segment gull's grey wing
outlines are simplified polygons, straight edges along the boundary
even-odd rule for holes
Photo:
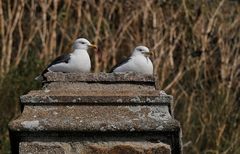
[[[127,58],[122,61],[114,66],[109,72],[110,73],[111,73],[118,67],[122,65],[123,65],[128,62],[131,58],[129,58],[131,57]]]
[[[42,75],[46,73],[47,71],[48,73],[48,68],[52,66],[53,65],[61,63],[68,63],[70,59],[70,54],[65,54],[63,55],[62,55],[58,57],[50,63],[47,67],[42,73]]]

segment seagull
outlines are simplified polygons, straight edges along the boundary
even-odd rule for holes
[[[87,51],[89,47],[96,48],[97,48],[97,46],[90,43],[87,39],[83,38],[76,39],[73,45],[73,52],[69,54],[65,54],[58,57],[50,63],[44,71],[40,75],[35,78],[35,80],[43,80],[43,75],[47,72],[62,72],[66,73],[73,72],[90,72],[91,67],[91,63],[89,55]]]
[[[134,72],[146,74],[153,74],[153,65],[149,57],[151,53],[147,47],[143,46],[137,46],[134,50],[131,56],[128,58],[124,60],[115,66],[111,69],[110,73],[115,72]]]

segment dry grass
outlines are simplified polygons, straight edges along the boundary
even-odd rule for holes
[[[0,0],[0,62],[1,90],[0,95],[4,95],[0,100],[1,109],[0,113],[4,118],[0,124],[6,126],[7,121],[13,116],[18,108],[16,99],[21,93],[21,89],[27,90],[35,87],[33,78],[50,60],[64,52],[70,52],[72,43],[78,36],[85,37],[99,45],[103,53],[101,60],[92,53],[93,72],[106,71],[123,57],[129,55],[132,49],[140,43],[145,45],[156,52],[154,58],[155,72],[159,77],[161,87],[174,97],[175,118],[181,121],[183,132],[184,149],[186,153],[240,153],[240,127],[239,123],[240,89],[240,5],[238,1],[217,0],[207,1],[188,0],[174,1],[155,0],[127,1],[122,0],[114,1],[95,0],[83,1],[67,0],[63,1],[51,0],[42,0],[38,1],[32,0],[6,1]],[[2,127],[1,134],[3,134],[2,149],[8,149],[6,128]],[[31,71],[25,71],[27,65],[31,65]],[[9,106],[7,101],[13,101]],[[13,87],[13,83],[19,84]]]

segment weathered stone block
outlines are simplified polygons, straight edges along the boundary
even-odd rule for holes
[[[23,109],[21,116],[9,123],[10,136],[13,153],[111,153],[181,153],[181,131],[179,122],[174,119],[172,109],[171,111],[172,96],[162,93],[158,88],[156,80],[153,76],[130,73],[111,74],[105,73],[94,74],[92,73],[47,73],[42,90],[34,90],[25,95],[21,96],[20,99]]]
[[[140,142],[125,142],[115,141],[111,141],[109,142],[101,142],[97,143],[91,142],[24,142],[20,143],[20,154],[33,153],[41,154],[46,153],[69,154],[170,154],[171,152],[170,146],[166,144],[162,143]]]
[[[42,87],[46,90],[59,89],[69,89],[89,91],[94,90],[101,90],[108,91],[123,90],[123,91],[128,89],[133,91],[138,90],[154,90],[159,89],[156,77],[151,75],[146,75],[135,73],[56,73],[50,72],[45,74],[44,86]]]
[[[45,82],[62,82],[60,81],[67,82],[65,81],[72,82],[108,82],[112,83],[117,82],[127,82],[134,83],[138,82],[145,83],[155,83],[155,77],[151,75],[148,75],[131,72],[127,73],[69,73],[53,72],[49,72],[44,75],[45,79]]]
[[[82,131],[80,132],[89,131],[97,131],[101,132],[114,131],[124,131],[128,132],[135,131],[171,131],[178,130],[179,126],[179,123],[171,117],[167,106],[149,106],[145,105],[139,106],[115,106],[97,105],[91,106],[84,105],[80,106],[26,106],[21,116],[9,125],[13,130],[18,131],[18,130],[25,131],[55,131],[53,130],[62,131]]]

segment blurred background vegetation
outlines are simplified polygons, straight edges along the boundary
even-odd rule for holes
[[[159,77],[161,89],[174,96],[174,104],[175,118],[181,122],[183,134],[184,153],[228,153],[235,154],[240,153],[240,54],[240,0],[127,0],[64,0],[0,0],[0,121],[0,153],[10,153],[10,149],[7,126],[9,120],[19,115],[19,96],[33,89],[41,88],[41,84],[34,81],[34,77],[38,75],[49,62],[62,53],[70,52],[72,43],[77,37],[85,37],[99,46],[103,54],[100,60],[91,52],[93,72],[107,71],[124,56],[128,56],[136,45],[142,44],[147,46],[156,53],[152,58],[155,66],[155,72]]]

